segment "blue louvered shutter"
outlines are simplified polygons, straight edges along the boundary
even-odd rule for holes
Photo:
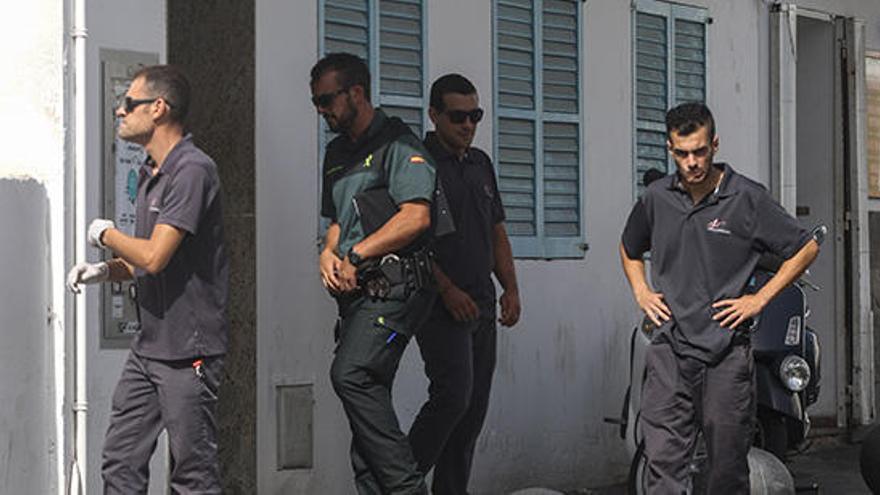
[[[675,52],[674,56],[675,64],[675,98],[676,104],[692,101],[705,101],[705,24],[701,22],[690,21],[681,19],[675,19]]]
[[[580,139],[578,2],[568,0],[543,0],[542,5],[542,93],[543,127],[543,209],[544,237],[549,238],[571,238],[570,246],[576,251],[580,248],[581,221],[580,208]],[[559,249],[565,250],[565,241],[561,240],[555,244],[545,243],[545,255],[563,254]]]
[[[507,228],[511,236],[535,236],[537,232],[536,173],[537,163],[534,112],[521,113],[519,118],[500,117],[506,109],[532,111],[535,105],[534,16],[531,0],[498,0],[496,7],[497,88],[499,117],[497,124],[497,153],[498,183],[507,218]],[[517,112],[506,112],[515,116]]]
[[[515,109],[534,109],[535,105],[534,18],[531,0],[498,0],[496,8],[497,62],[497,70],[499,107]]]
[[[535,127],[534,120],[507,118],[498,118],[497,149],[498,184],[505,210],[508,233],[513,236],[533,236],[537,235],[535,189],[535,171],[537,159],[535,152]]]
[[[666,150],[665,112],[672,106],[689,101],[706,101],[706,24],[707,14],[704,9],[689,7],[653,0],[638,0],[634,17],[634,101],[635,111],[633,156],[634,160],[634,191],[637,196],[643,191],[642,179],[643,173],[652,167],[669,173],[674,167]]]
[[[355,54],[369,62],[369,9],[368,0],[324,0],[324,53],[347,52]]]
[[[668,107],[668,35],[667,20],[665,16],[638,12],[636,16],[635,37],[635,86],[636,126],[635,173],[640,193],[642,187],[641,178],[645,171],[652,167],[663,171],[667,171],[667,160],[665,129],[665,113]]]
[[[423,14],[423,0],[378,0],[379,12],[379,71],[380,102],[386,113],[399,117],[410,126],[418,136],[422,136],[424,115],[423,106],[424,83]]]
[[[581,201],[580,62],[580,3],[574,0],[495,0],[495,102],[496,106],[495,151],[499,187],[507,218],[506,223],[516,257],[582,257]]]

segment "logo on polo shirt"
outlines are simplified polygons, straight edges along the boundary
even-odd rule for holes
[[[726,221],[719,218],[716,218],[707,223],[707,231],[715,233],[727,235],[731,235],[731,231],[726,228]]]
[[[158,204],[158,199],[153,199],[150,204],[149,207],[149,211],[152,212],[156,212],[156,213],[160,212],[160,208]]]

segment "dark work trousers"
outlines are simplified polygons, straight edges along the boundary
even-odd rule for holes
[[[170,488],[174,494],[220,494],[221,490],[217,451],[217,431],[216,412],[223,360],[220,356],[203,358],[201,366],[193,366],[196,360],[164,361],[143,358],[130,351],[113,396],[110,423],[105,439],[102,470],[105,494],[119,495],[145,494],[148,488],[149,474],[149,462],[162,429],[167,429],[171,459]]]
[[[342,317],[338,335],[339,339],[331,369],[331,382],[348,418],[352,434],[351,458],[357,492],[362,495],[385,494],[427,494],[424,476],[419,472],[407,439],[401,430],[393,407],[391,394],[393,381],[401,357],[409,340],[406,329],[406,303],[394,301],[374,301],[362,299],[354,304]]]
[[[441,304],[437,304],[429,320],[417,335],[417,340],[425,366],[425,372],[430,381],[428,401],[423,405],[410,431],[410,442],[421,472],[427,472],[434,466],[432,489],[433,495],[449,495],[466,494],[476,442],[482,428],[488,407],[491,384],[496,362],[496,324],[494,318],[484,318],[468,322],[456,322]]]
[[[748,494],[750,489],[747,456],[752,440],[752,431],[755,413],[754,363],[751,348],[746,339],[745,343],[731,346],[727,354],[716,364],[711,365],[696,359],[676,355],[667,342],[655,342],[649,346],[646,355],[646,378],[642,390],[641,409],[641,423],[645,441],[645,452],[648,462],[648,494],[685,494],[692,485],[688,467],[697,439],[698,428],[702,428],[708,454],[707,493],[712,494]]]

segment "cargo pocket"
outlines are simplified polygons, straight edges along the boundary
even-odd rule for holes
[[[371,332],[370,345],[370,350],[365,363],[368,369],[381,381],[387,383],[391,382],[397,370],[401,357],[410,337],[402,332],[403,328],[401,323],[397,320],[393,320],[383,315],[377,315],[372,318],[372,325],[367,331]]]

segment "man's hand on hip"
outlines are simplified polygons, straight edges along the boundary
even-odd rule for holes
[[[451,314],[456,321],[463,322],[476,320],[479,316],[479,308],[469,295],[451,283],[448,288],[441,292],[441,297],[446,308]]]
[[[636,301],[645,314],[655,325],[660,326],[671,318],[671,312],[663,301],[663,294],[654,292],[649,289],[645,289],[635,294]]]
[[[735,329],[742,323],[760,313],[767,303],[760,296],[747,294],[739,298],[721,300],[714,303],[712,307],[716,309],[723,308],[713,316],[713,320],[720,321],[720,326]]]
[[[87,239],[90,245],[99,248],[106,248],[102,240],[103,233],[108,229],[115,228],[114,222],[106,219],[102,219],[94,219],[89,225],[87,233]]]
[[[73,293],[78,294],[81,292],[80,284],[91,284],[105,281],[109,279],[110,270],[106,262],[94,263],[81,262],[73,266],[67,275],[66,284],[67,288]]]

